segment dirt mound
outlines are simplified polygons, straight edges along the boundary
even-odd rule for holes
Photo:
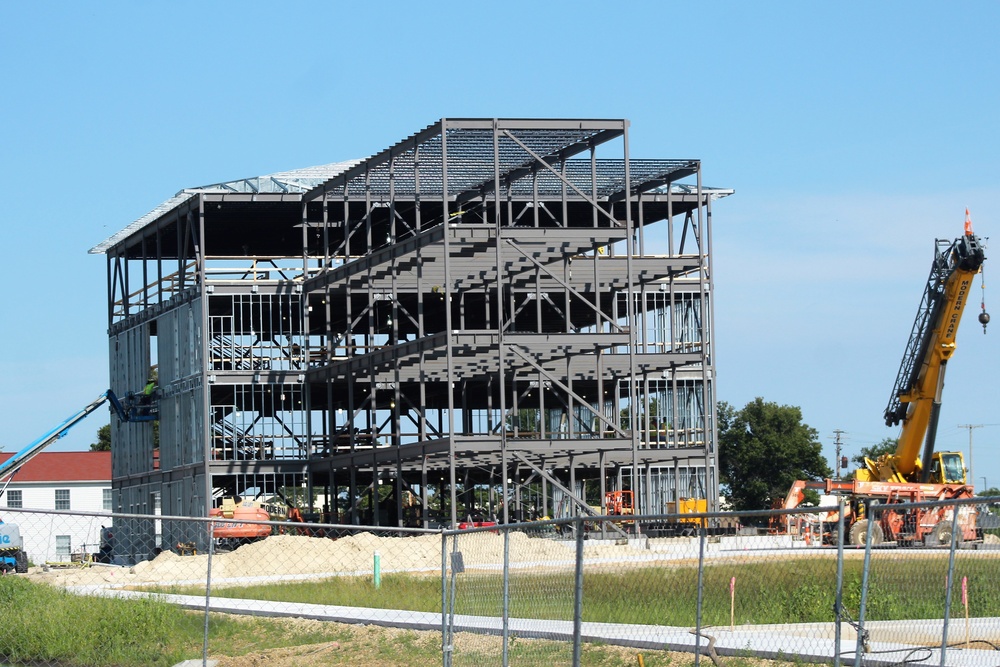
[[[442,556],[442,536],[435,534],[397,537],[379,536],[369,532],[360,532],[340,539],[283,534],[245,545],[231,552],[212,554],[211,559],[212,586],[262,579],[363,575],[373,572],[376,553],[383,573],[400,572],[436,574],[440,572]],[[165,550],[154,559],[140,562],[131,567],[102,567],[55,569],[45,572],[34,570],[31,575],[61,586],[120,585],[150,583],[179,583],[204,581],[210,558],[207,554],[181,556]],[[575,546],[571,541],[533,538],[524,533],[510,533],[507,548],[512,565],[548,567],[572,567]],[[492,569],[502,567],[505,539],[499,534],[484,532],[447,538],[446,552],[459,551],[466,569]],[[626,547],[590,542],[585,549],[587,558],[600,558],[606,554],[621,554]]]

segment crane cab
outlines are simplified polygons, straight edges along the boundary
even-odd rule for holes
[[[962,452],[934,452],[928,482],[936,484],[966,484],[966,476]]]

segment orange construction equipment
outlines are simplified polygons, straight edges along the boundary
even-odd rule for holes
[[[634,498],[632,490],[625,490],[623,491],[610,491],[605,494],[605,501],[606,511],[608,515],[634,515]]]
[[[847,497],[845,521],[850,531],[850,543],[863,544],[869,532],[867,514],[873,501],[883,506],[911,502],[959,500],[973,496],[973,486],[968,485],[962,452],[937,452],[935,445],[946,368],[956,349],[956,336],[963,311],[969,299],[975,275],[981,273],[986,254],[979,239],[973,234],[969,213],[967,209],[964,234],[953,241],[936,239],[935,255],[928,280],[884,417],[887,426],[902,425],[895,452],[872,459],[866,458],[851,480],[795,481],[782,506],[788,509],[799,507],[804,499],[804,489],[811,489]],[[878,512],[879,522],[871,527],[871,540],[874,545],[887,540],[903,545],[951,543],[952,507],[895,511],[891,507]],[[970,505],[959,508],[957,538],[967,540],[977,539],[976,510]],[[784,515],[785,529],[791,532],[796,519],[793,515]],[[978,321],[985,327],[989,319],[984,305]],[[838,520],[835,516],[819,519],[828,526]]]
[[[213,537],[231,545],[244,543],[272,535],[272,525],[246,522],[251,521],[283,521],[287,518],[288,510],[286,506],[245,499],[238,497],[224,497],[220,507],[210,509],[209,517],[221,517],[227,520],[214,524]]]

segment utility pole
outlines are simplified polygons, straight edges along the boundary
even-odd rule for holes
[[[969,431],[969,450],[968,473],[968,479],[971,480],[971,484],[974,489],[973,464],[973,429],[982,428],[986,424],[959,424],[958,428],[967,428]]]
[[[839,481],[841,478],[841,435],[846,432],[840,429],[834,429],[835,437],[835,479]]]

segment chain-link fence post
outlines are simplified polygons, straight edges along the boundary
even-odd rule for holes
[[[704,588],[704,556],[706,536],[706,530],[703,525],[699,522],[698,534],[699,536],[699,552],[697,582],[695,645],[694,667],[700,667],[700,659],[701,651],[700,646]]]
[[[447,580],[448,566],[447,535],[442,532],[441,539],[441,617],[442,653],[443,667],[450,667],[451,661],[451,644],[448,632],[448,591]]]
[[[954,572],[956,547],[958,542],[958,532],[960,529],[958,523],[959,511],[959,507],[957,504],[952,507],[952,520],[950,548],[948,570],[946,581],[947,585],[943,621],[940,663],[941,667],[945,665],[951,605],[952,587]]]
[[[863,653],[865,652],[865,633],[864,628],[871,560],[872,536],[874,526],[878,520],[878,502],[872,499],[868,506],[866,516],[865,549],[857,629],[857,635],[855,653],[855,667],[860,667]]]
[[[835,621],[834,667],[841,667],[841,649],[842,627],[841,618],[842,614],[843,594],[844,562],[845,510],[845,501],[843,496],[838,496],[837,551],[836,585],[834,611]]]
[[[212,562],[214,551],[214,544],[215,526],[216,522],[214,518],[202,526],[207,530],[207,543],[208,547],[206,576],[205,599],[204,629],[203,650],[203,663],[207,665],[209,646],[209,623],[211,600],[211,580]]]
[[[574,524],[576,541],[575,546],[575,576],[573,622],[573,652],[572,663],[573,667],[579,667],[581,658],[582,613],[583,597],[583,574],[585,526],[582,518],[578,517]]]
[[[463,555],[458,549],[458,535],[453,535],[452,550],[450,557],[450,585],[448,619],[448,635],[449,639],[448,648],[450,654],[449,659],[449,665],[453,655],[454,649],[455,617],[457,582],[457,575],[465,572]]]
[[[509,663],[509,640],[510,632],[509,628],[510,612],[509,608],[510,596],[509,588],[510,580],[510,549],[509,545],[510,531],[509,527],[504,527],[503,534],[503,561],[502,565],[503,569],[502,594],[502,663],[503,667],[508,667]]]

